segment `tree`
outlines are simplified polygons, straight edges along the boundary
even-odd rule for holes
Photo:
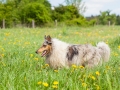
[[[21,14],[20,13],[21,21],[24,23],[30,24],[32,21],[33,20],[35,20],[36,24],[39,25],[45,25],[43,24],[47,23],[51,21],[51,18],[49,12],[46,7],[42,4],[34,2],[35,3],[30,3],[25,6],[24,6],[20,12]]]
[[[117,14],[116,21],[116,25],[120,25],[120,16],[118,15]]]
[[[78,10],[80,14],[82,14],[86,11],[86,7],[84,2],[81,1],[83,0],[65,0],[66,4],[69,5],[74,5]]]
[[[57,7],[55,7],[54,11],[53,9],[52,19],[54,20],[58,19],[56,20],[61,21],[71,20],[75,18],[78,18],[79,17],[79,13],[76,7],[72,5],[62,6],[64,5],[60,5]]]
[[[3,21],[1,20],[5,21],[6,26],[8,27],[12,27],[14,23],[14,22],[16,19],[16,14],[14,12],[14,6],[12,2],[6,2],[8,3],[4,3],[0,4],[0,21]]]
[[[109,23],[110,24],[115,24],[116,20],[116,15],[114,14],[110,14],[111,11],[109,10],[105,11],[102,12],[101,10],[100,12],[99,18],[100,24],[105,25]]]

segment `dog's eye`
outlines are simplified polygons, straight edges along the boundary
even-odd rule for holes
[[[43,45],[43,47],[46,47],[46,45]]]
[[[47,41],[46,43],[50,45],[53,44],[51,42]]]

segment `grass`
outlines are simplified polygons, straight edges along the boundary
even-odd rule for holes
[[[109,27],[105,26],[97,26],[95,27],[82,28],[80,27],[69,27],[47,28],[34,28],[36,29],[25,28],[2,29],[0,31],[0,90],[52,90],[56,89],[63,90],[112,90],[120,90],[120,26]],[[48,65],[44,63],[44,58],[42,58],[38,55],[35,54],[35,52],[39,47],[42,43],[44,39],[44,35],[50,35],[59,39],[66,42],[71,43],[81,44],[90,43],[94,45],[99,41],[103,41],[109,44],[111,49],[111,57],[109,62],[108,63],[104,63],[102,66],[96,67],[92,69],[87,69],[80,66],[77,66],[73,65],[70,69],[66,69],[64,68],[56,70],[51,69]]]

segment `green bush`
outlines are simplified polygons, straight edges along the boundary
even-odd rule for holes
[[[89,24],[87,20],[83,17],[79,17],[81,18],[74,18],[76,19],[66,21],[66,25],[70,26],[74,25],[81,26],[88,26]]]

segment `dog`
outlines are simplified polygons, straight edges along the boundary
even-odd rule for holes
[[[37,54],[41,53],[41,56],[44,57],[45,57],[45,62],[50,65],[50,67],[54,68],[55,69],[64,67],[69,68],[70,66],[74,64],[78,66],[82,66],[90,68],[95,66],[100,65],[104,62],[105,62],[109,61],[110,55],[110,48],[107,44],[103,42],[99,42],[96,47],[91,45],[92,44],[80,44],[78,45],[74,44],[70,44],[59,40],[55,38],[51,38],[51,36],[49,35],[47,36],[45,36],[44,39],[45,39],[43,44],[42,45],[36,52]]]

